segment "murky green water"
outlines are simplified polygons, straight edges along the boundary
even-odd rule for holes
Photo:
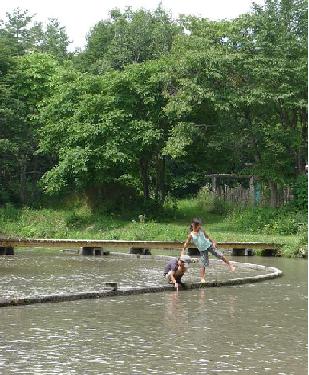
[[[250,285],[205,289],[189,291],[139,295],[51,304],[42,304],[0,309],[0,374],[7,374],[214,374],[255,374],[302,375],[307,373],[307,262],[303,260],[252,257],[236,259],[278,267],[284,271],[284,277]],[[120,273],[123,285],[130,285],[137,282],[143,285],[154,282],[163,283],[162,270],[163,263],[159,264],[155,261],[93,258],[49,257],[49,264],[44,266],[47,260],[39,257],[31,263],[26,255],[18,255],[8,264],[0,261],[0,279],[1,295],[8,295],[9,285],[15,285],[14,293],[31,294],[41,292],[49,285],[49,292],[54,292],[54,286],[69,285],[66,290],[79,290],[88,282],[90,291],[97,288],[101,276],[103,281]],[[209,277],[229,277],[230,273],[223,267],[210,270]],[[187,277],[195,278],[199,269],[192,267]]]

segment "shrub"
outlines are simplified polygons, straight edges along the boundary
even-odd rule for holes
[[[305,224],[301,226],[300,225],[298,233],[299,239],[299,240],[297,248],[298,248],[298,255],[305,257],[309,256],[308,255],[308,226],[309,225]]]
[[[19,218],[20,214],[20,209],[15,208],[12,204],[8,203],[6,203],[4,207],[0,209],[0,221],[15,221]]]
[[[208,187],[203,187],[198,193],[196,198],[201,208],[205,210],[206,211],[210,212],[214,210],[216,197],[215,196],[212,191],[210,191]]]
[[[196,199],[197,199],[199,205],[202,209],[203,211],[216,214],[223,215],[230,211],[232,207],[232,204],[219,197],[218,197],[211,191],[210,191],[208,187],[203,187],[199,192]]]
[[[295,206],[299,209],[307,211],[308,207],[308,176],[306,175],[301,175],[300,177],[299,175],[293,187],[294,196],[294,200],[293,202]]]
[[[235,228],[241,230],[245,230],[250,233],[278,234],[287,235],[298,234],[300,227],[306,223],[306,215],[302,212],[293,210],[289,210],[285,207],[277,209],[266,207],[255,207],[251,208],[234,209],[226,219],[226,221],[230,221]]]

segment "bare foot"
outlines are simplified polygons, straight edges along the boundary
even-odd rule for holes
[[[231,272],[234,272],[235,270],[235,266],[234,265],[230,263],[229,266]]]

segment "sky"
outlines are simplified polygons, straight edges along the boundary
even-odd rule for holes
[[[160,0],[88,0],[86,1],[62,0],[1,0],[0,11],[0,19],[5,19],[5,14],[18,7],[24,10],[28,10],[30,14],[35,14],[35,21],[47,22],[48,18],[57,18],[62,26],[64,26],[71,42],[69,50],[73,50],[78,47],[83,48],[86,40],[85,38],[90,29],[100,20],[108,18],[109,11],[114,8],[125,9],[126,6],[130,6],[134,9],[142,8],[146,9],[153,10],[158,6]],[[162,0],[161,2],[164,9],[169,12],[175,19],[179,14],[194,15],[214,20],[234,18],[241,14],[248,12],[251,8],[252,0]],[[264,4],[264,0],[254,0],[258,4]]]

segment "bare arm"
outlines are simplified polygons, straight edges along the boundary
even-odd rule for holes
[[[175,284],[176,284],[175,273],[175,271],[172,271],[170,275],[171,279],[171,281]]]
[[[181,252],[181,256],[183,256],[185,253],[186,248],[188,247],[192,239],[192,238],[191,234],[190,234],[184,244],[183,248]]]
[[[173,283],[177,291],[178,291],[179,286],[175,278],[175,271],[172,271],[170,275],[172,283]]]

